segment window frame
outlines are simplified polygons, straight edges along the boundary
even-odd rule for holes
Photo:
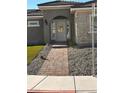
[[[93,18],[92,20],[93,16],[91,13],[89,16],[90,30],[88,33],[97,33],[97,27],[96,30],[92,31],[92,29],[94,25],[92,25],[92,22]],[[97,18],[97,15],[95,14],[96,19]],[[96,20],[96,21],[97,21],[98,20]],[[93,23],[94,23],[94,22],[93,21]],[[96,25],[97,25],[97,24],[96,23]]]
[[[27,24],[29,28],[30,27],[40,27],[39,21],[37,21],[29,20]],[[31,23],[35,23],[36,24],[31,24]]]
[[[56,38],[56,23],[54,19],[51,23],[51,40],[55,40]]]

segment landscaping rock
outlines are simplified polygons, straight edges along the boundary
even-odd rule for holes
[[[68,54],[69,66],[69,74],[72,75],[82,75],[87,76],[92,75],[92,48],[71,48],[71,46],[68,50]],[[95,75],[97,75],[97,48],[94,48],[94,59],[95,71]]]
[[[42,51],[41,50],[37,57],[33,60],[31,64],[27,66],[27,74],[30,75],[37,75],[37,73],[41,67],[45,60],[41,58],[42,55],[45,59],[46,58],[48,54],[51,49],[51,45],[49,45],[47,44]]]

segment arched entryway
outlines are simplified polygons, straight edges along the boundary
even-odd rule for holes
[[[51,41],[54,42],[59,43],[60,41],[60,43],[64,42],[68,42],[67,41],[70,36],[70,26],[69,21],[66,17],[62,16],[58,16],[54,18],[53,18],[51,22]]]

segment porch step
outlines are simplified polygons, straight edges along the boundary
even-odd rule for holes
[[[67,48],[69,46],[65,44],[55,44],[51,46],[53,47],[51,48]]]

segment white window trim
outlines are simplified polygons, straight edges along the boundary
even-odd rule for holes
[[[97,31],[92,31],[92,29],[93,25],[91,19],[92,21],[92,16],[94,15],[90,14],[89,17],[90,29],[91,30],[87,33],[97,33]],[[96,14],[95,16],[97,16]]]
[[[29,26],[27,27],[39,27],[40,26],[39,21],[28,21],[27,25]],[[29,24],[33,22],[33,23],[37,23],[35,24]]]

